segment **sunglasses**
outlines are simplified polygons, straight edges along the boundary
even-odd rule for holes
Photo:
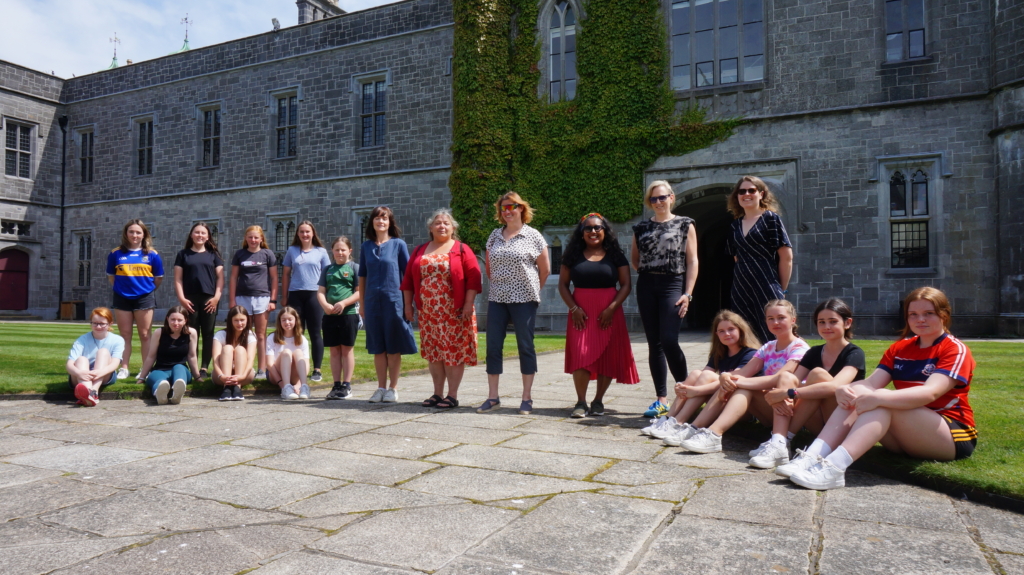
[[[746,195],[751,194],[751,195],[759,193],[759,190],[755,188],[740,188],[737,193],[737,195]]]
[[[649,200],[651,204],[656,204],[668,201],[671,196],[671,194],[667,195],[655,196],[650,196]]]
[[[499,209],[503,212],[511,212],[521,207],[520,204],[512,203],[513,204],[501,205]]]
[[[602,225],[589,225],[582,228],[584,232],[588,233],[593,232],[598,232],[603,230],[606,228]]]

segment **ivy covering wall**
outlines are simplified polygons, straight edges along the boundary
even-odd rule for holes
[[[480,248],[495,226],[493,202],[510,189],[518,192],[536,208],[535,226],[574,224],[585,212],[599,212],[612,221],[623,222],[641,214],[644,172],[659,156],[685,154],[730,136],[737,120],[707,122],[701,109],[688,109],[676,114],[672,91],[667,82],[668,59],[667,32],[659,0],[586,0],[577,27],[578,85],[574,101],[551,103],[539,95],[541,47],[538,31],[539,0],[454,0],[455,31],[453,67],[454,121],[450,185],[453,212],[461,225],[460,236],[473,246]]]

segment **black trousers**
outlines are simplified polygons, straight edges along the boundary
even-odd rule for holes
[[[189,326],[196,329],[201,340],[201,359],[200,368],[208,368],[212,357],[212,346],[218,311],[215,307],[214,312],[207,312],[205,308],[206,302],[214,296],[210,294],[185,294],[185,298],[191,303],[195,312],[189,318]]]
[[[670,370],[676,382],[684,381],[688,374],[686,360],[678,341],[682,318],[678,314],[678,308],[675,304],[683,293],[684,275],[653,274],[641,272],[638,277],[636,298],[649,349],[649,364],[656,391],[657,397],[667,397],[666,372]]]
[[[321,369],[324,353],[324,347],[322,335],[322,324],[324,312],[317,299],[317,291],[304,290],[288,291],[288,306],[298,311],[303,327],[305,337],[308,337],[311,343],[311,354],[314,369]]]

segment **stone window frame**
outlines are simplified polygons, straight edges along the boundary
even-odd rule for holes
[[[73,289],[82,290],[87,290],[91,288],[93,251],[92,241],[93,237],[93,229],[71,229],[72,239],[72,250],[75,257],[75,272]]]
[[[223,160],[224,124],[223,120],[224,112],[223,101],[219,100],[197,104],[195,108],[196,130],[196,147],[197,169],[202,170],[208,170],[219,169]],[[208,113],[215,116],[216,124],[211,134],[206,135],[206,117]],[[209,140],[211,150],[210,154],[212,157],[207,165],[206,145]]]
[[[577,226],[547,226],[543,229],[542,234],[548,246],[549,254],[549,260],[551,268],[551,275],[556,276],[560,275],[560,266],[565,247],[567,246]]]
[[[366,224],[371,213],[378,206],[374,205],[366,205],[364,206],[355,206],[350,209],[350,226],[353,231],[350,237],[354,244],[353,248],[356,249],[366,240],[365,231]]]
[[[152,176],[155,170],[155,149],[156,125],[158,125],[157,116],[154,112],[133,116],[130,120],[132,151],[132,175],[137,178]],[[150,130],[148,136],[149,142],[142,141],[142,134],[140,127],[146,124],[150,124]],[[144,157],[146,161],[141,161]]]
[[[284,256],[287,250],[290,245],[300,220],[298,211],[290,211],[286,212],[270,213],[266,214],[266,222],[265,235],[269,248],[274,252],[278,259],[278,267],[281,268]],[[278,226],[280,223],[283,237],[278,235]],[[278,247],[283,247],[283,249],[278,249]]]
[[[226,253],[220,242],[220,239],[227,236],[227,232],[223,225],[223,220],[219,217],[210,217],[208,218],[196,218],[191,221],[189,227],[190,231],[193,226],[198,223],[204,223],[207,227],[213,240],[222,254]]]
[[[946,263],[945,238],[942,222],[944,180],[953,175],[948,166],[945,152],[925,153],[876,157],[877,170],[868,180],[878,186],[879,233],[886,240],[879,243],[885,258],[885,276],[936,277]],[[928,266],[910,267],[893,266],[894,230],[895,225],[925,223],[928,257]],[[909,193],[911,178],[919,169],[927,176],[927,214],[914,214],[907,201],[907,215],[892,215],[890,199],[890,182],[896,172],[901,172],[906,179]]]
[[[388,117],[391,112],[390,105],[392,98],[392,74],[390,69],[382,69],[352,76],[350,88],[352,95],[353,115],[356,120],[355,139],[355,147],[360,150],[385,148],[387,144],[387,130]],[[365,109],[364,90],[367,85],[374,86],[372,106],[368,113]],[[365,142],[366,120],[370,121],[370,132],[372,143],[368,145]],[[382,86],[384,92],[382,109],[377,109],[378,104],[377,95]],[[383,121],[383,134],[379,134],[378,117]]]
[[[38,133],[38,124],[5,116],[3,120],[4,166],[4,177],[27,181],[33,181],[36,177],[38,148],[36,141]],[[8,148],[8,130],[13,126],[18,127],[18,136],[16,136],[15,147]],[[14,174],[8,174],[8,160],[11,154],[14,154]],[[21,161],[23,156],[27,156],[27,175],[21,175]],[[22,147],[22,133],[27,130],[28,134],[28,151]]]
[[[670,58],[668,73],[668,80],[676,94],[702,91],[739,91],[752,87],[763,87],[768,66],[768,50],[765,0],[665,0],[665,18],[668,28],[668,47]],[[713,39],[711,59],[698,62],[697,37],[698,33],[710,33]],[[697,31],[696,13],[697,1],[702,6],[711,5],[712,28]],[[684,9],[684,3],[689,13],[687,20],[688,32],[675,34],[675,11]],[[735,54],[728,52],[722,56],[722,29],[735,29],[734,39]],[[711,80],[709,84],[697,85],[697,65],[711,63]],[[744,59],[760,57],[760,76],[748,78]],[[722,62],[735,60],[735,79],[722,83]],[[722,26],[721,4],[730,4],[736,21],[732,25]],[[753,34],[748,27],[755,25],[759,27],[760,42],[752,41],[756,46],[746,46],[748,34]],[[687,68],[685,87],[676,80],[676,69]],[[749,19],[745,15],[749,7],[752,13],[759,13],[759,20]],[[685,56],[681,56],[681,46],[686,48]],[[761,50],[760,54],[755,53],[757,48]]]
[[[884,42],[883,48],[884,56],[883,63],[889,64],[930,59],[926,45],[929,37],[928,27],[928,8],[924,0],[881,0],[881,5]],[[919,43],[914,40],[915,35],[919,35],[920,39]],[[894,53],[898,41],[898,57]],[[898,21],[894,15],[899,12]]]
[[[32,239],[31,231],[36,222],[32,221],[16,220],[4,218],[0,220],[0,237],[4,237],[15,240]]]
[[[95,179],[95,152],[96,124],[88,124],[74,127],[75,138],[73,140],[73,145],[77,147],[77,155],[78,177],[75,185],[91,185]],[[87,135],[89,141],[86,143]]]
[[[270,159],[276,161],[285,161],[294,160],[298,157],[299,141],[301,134],[301,122],[302,114],[301,105],[304,100],[303,91],[299,84],[287,87],[268,91],[268,110],[269,122],[268,137],[269,141],[268,152]],[[295,144],[294,153],[288,154],[287,148],[284,155],[279,155],[279,133],[284,130],[287,139],[288,135],[287,129],[294,129]],[[278,112],[281,99],[289,99],[295,97],[295,110],[292,118],[285,119],[286,124],[281,124],[280,116]],[[289,102],[289,112],[291,112]]]
[[[583,4],[580,0],[544,0],[538,12],[538,20],[536,26],[536,34],[541,50],[541,58],[538,64],[538,70],[540,74],[540,80],[537,88],[539,97],[550,103],[571,100],[560,98],[552,102],[550,96],[551,71],[550,67],[551,39],[551,29],[550,24],[552,12],[556,9],[556,5],[564,1],[573,11],[575,16],[574,33],[577,42],[584,28],[582,23],[586,18],[586,13]],[[577,83],[576,90],[578,94],[578,72],[576,77]]]

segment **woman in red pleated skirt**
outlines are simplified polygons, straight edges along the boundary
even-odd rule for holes
[[[631,290],[629,264],[607,220],[599,214],[591,213],[581,219],[564,251],[559,278],[559,292],[569,309],[565,358],[565,372],[573,375],[578,400],[571,414],[574,418],[604,414],[603,398],[613,378],[622,384],[637,384],[639,379],[621,306]],[[586,396],[590,380],[598,381],[595,397],[588,407]]]

